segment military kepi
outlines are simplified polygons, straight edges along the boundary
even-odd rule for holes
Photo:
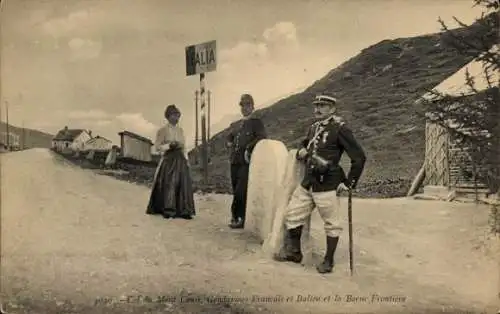
[[[337,104],[337,99],[331,96],[325,95],[320,95],[316,96],[313,102],[313,105],[328,105],[333,106]]]
[[[254,105],[254,101],[253,97],[249,94],[243,94],[240,99],[239,105],[242,106],[248,103]]]

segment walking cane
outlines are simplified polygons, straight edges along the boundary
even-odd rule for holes
[[[354,266],[353,261],[353,242],[352,221],[352,191],[350,188],[348,191],[348,214],[349,234],[349,260],[351,276],[353,275]]]

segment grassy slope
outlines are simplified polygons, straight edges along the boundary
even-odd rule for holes
[[[305,134],[306,129],[312,121],[312,108],[308,105],[315,94],[325,91],[334,92],[341,101],[340,115],[344,117],[367,152],[368,160],[358,192],[360,196],[398,196],[406,193],[412,180],[422,165],[424,159],[425,143],[424,123],[413,102],[422,95],[469,62],[472,57],[463,56],[447,44],[446,35],[438,33],[409,38],[382,41],[363,50],[357,55],[330,72],[303,92],[281,100],[269,107],[258,111],[256,115],[262,118],[271,139],[283,141],[289,149],[295,147]],[[233,123],[229,128],[215,135],[208,145],[211,152],[210,177],[208,185],[202,185],[200,166],[193,166],[193,178],[197,187],[219,192],[230,192],[228,154],[224,147],[224,140],[228,132],[237,125]],[[469,36],[475,31],[470,28],[458,30]],[[348,161],[343,157],[342,165],[348,170]],[[403,54],[401,47],[407,47]]]
[[[51,148],[51,142],[53,135],[40,131],[26,128],[24,131],[24,138],[25,142],[24,146],[26,149],[33,148]],[[20,145],[23,146],[23,130],[22,128],[10,125],[9,128],[9,133],[16,134],[20,136]],[[7,132],[6,124],[4,122],[0,122],[0,132]]]

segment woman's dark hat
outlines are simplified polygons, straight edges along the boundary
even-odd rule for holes
[[[167,118],[173,114],[181,114],[179,109],[174,105],[173,104],[168,106],[167,107],[164,114],[165,116],[165,118]]]

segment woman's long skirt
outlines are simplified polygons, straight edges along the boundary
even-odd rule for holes
[[[188,163],[184,155],[181,150],[174,150],[166,153],[159,163],[155,175],[149,202],[146,213],[151,215],[160,214],[167,218],[178,218],[191,219],[195,214],[195,209],[192,185]]]

